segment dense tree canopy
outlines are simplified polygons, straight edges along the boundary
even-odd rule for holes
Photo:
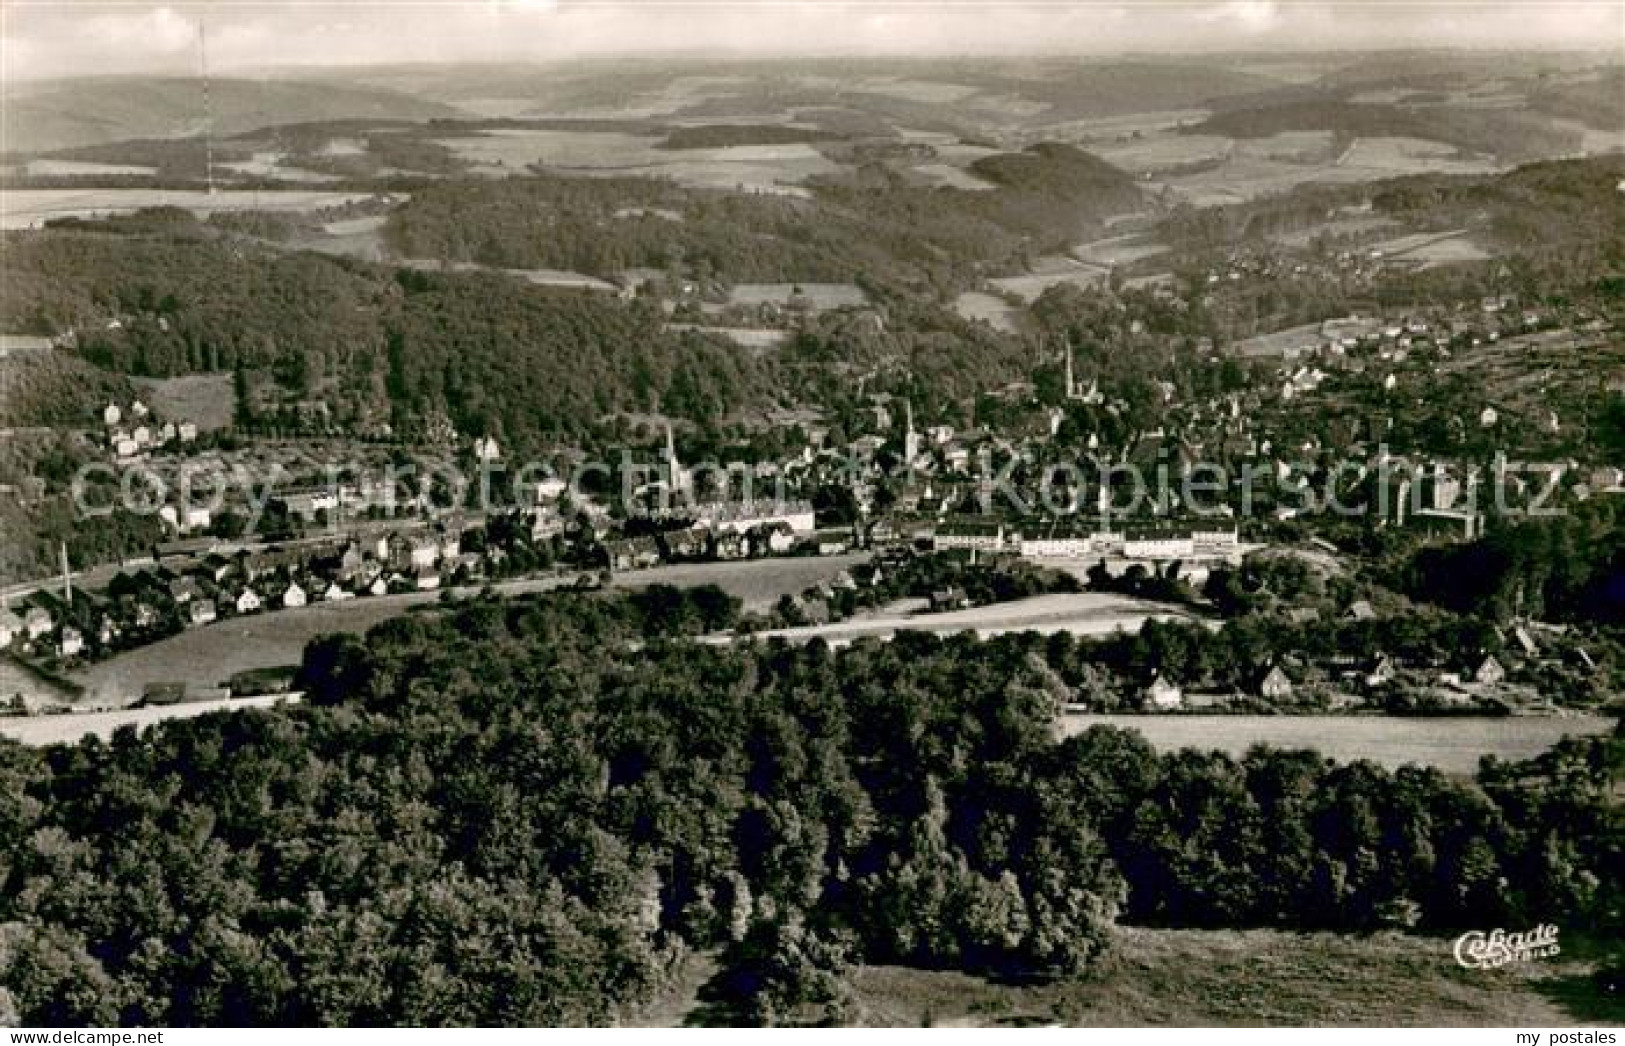
[[[658,988],[671,960],[687,948],[719,949],[725,967],[715,986],[736,1020],[791,1021],[839,1017],[848,962],[890,961],[1009,974],[1063,975],[1086,969],[1107,946],[1114,917],[1178,926],[1444,927],[1534,919],[1618,924],[1622,840],[1607,811],[1608,744],[1573,745],[1532,768],[1490,767],[1489,791],[1427,771],[1336,765],[1314,754],[1255,751],[1242,760],[1190,752],[1158,757],[1134,734],[1099,728],[1057,745],[1051,733],[1066,649],[1029,634],[985,642],[911,634],[833,652],[820,643],[696,646],[683,635],[730,626],[739,607],[718,591],[659,588],[626,596],[559,595],[518,602],[480,601],[312,644],[301,672],[304,708],[211,715],[44,752],[0,745],[0,978],[22,1018],[40,1024],[462,1024],[605,1022],[626,1014]]]

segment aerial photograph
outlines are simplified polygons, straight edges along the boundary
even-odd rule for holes
[[[455,1043],[508,1028],[613,1027],[644,1040],[695,1027],[1090,1029],[1107,1044],[1144,1042],[1157,1029],[1471,1029],[1504,1045],[1619,1044],[1625,1021],[1625,0],[947,0],[176,0],[0,0],[0,1033],[15,1043],[207,1046],[197,1028],[278,1029],[427,1029]]]

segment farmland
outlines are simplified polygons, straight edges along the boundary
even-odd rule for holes
[[[1080,636],[1106,635],[1119,630],[1134,632],[1147,620],[1187,616],[1173,607],[1127,597],[1100,593],[1050,594],[1014,601],[933,614],[908,614],[889,609],[838,623],[790,628],[761,633],[765,637],[779,637],[798,642],[819,638],[836,645],[864,638],[887,638],[901,631],[927,631],[942,634],[971,631],[985,637],[1011,632],[1032,631],[1046,634],[1065,631]]]
[[[984,321],[995,329],[1009,333],[1015,333],[1020,329],[1021,310],[994,295],[983,292],[972,291],[961,294],[954,302],[954,310],[965,319]]]
[[[437,142],[472,164],[475,172],[497,176],[522,173],[533,164],[579,175],[664,177],[684,187],[706,189],[733,189],[738,187],[761,192],[790,192],[795,184],[815,175],[835,173],[839,168],[812,146],[803,143],[731,146],[673,151],[660,148],[660,137],[621,132],[529,129],[504,129],[463,137],[443,139]]]
[[[1613,730],[1614,719],[1594,716],[1482,718],[1442,717],[1335,716],[1331,715],[1283,716],[1194,714],[1155,714],[1139,715],[1069,714],[1062,720],[1062,732],[1069,736],[1099,724],[1139,730],[1159,752],[1186,748],[1217,749],[1239,756],[1256,743],[1288,748],[1313,748],[1340,762],[1365,759],[1393,768],[1412,763],[1434,766],[1451,774],[1472,775],[1485,754],[1509,760],[1528,759],[1550,748],[1565,736],[1600,735]]]
[[[811,304],[814,309],[825,310],[843,307],[861,306],[867,303],[867,297],[860,288],[852,284],[816,283],[793,284],[787,283],[742,283],[731,287],[728,300],[732,305],[754,306],[766,304],[785,305],[798,296]]]
[[[197,374],[165,379],[135,379],[141,393],[160,416],[192,422],[202,432],[216,431],[231,425],[235,399],[231,374]]]
[[[1035,259],[1032,273],[1020,276],[989,279],[990,284],[1002,291],[1016,295],[1030,304],[1049,288],[1060,284],[1072,284],[1082,288],[1097,286],[1105,282],[1109,274],[1108,268],[1090,264],[1073,257],[1048,256]]]
[[[0,230],[36,228],[53,219],[102,217],[130,213],[149,207],[175,207],[189,210],[203,218],[221,212],[244,210],[301,213],[368,200],[373,193],[306,190],[225,190],[212,193],[198,190],[124,189],[94,188],[86,189],[38,189],[0,190]]]
[[[156,723],[170,719],[194,717],[216,711],[226,711],[247,708],[261,708],[296,699],[281,695],[235,699],[217,699],[173,705],[123,709],[101,712],[47,715],[22,718],[0,718],[0,735],[31,746],[76,742],[83,738],[92,736],[107,740],[120,728],[130,726],[140,731]]]

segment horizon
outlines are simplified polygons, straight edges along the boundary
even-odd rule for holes
[[[1063,60],[1234,59],[1250,61],[1380,53],[1618,57],[1620,48],[1598,42],[1625,38],[1625,4],[1600,2],[1490,4],[1467,0],[1377,0],[1373,2],[1192,2],[1185,0],[962,2],[931,6],[907,0],[838,3],[819,0],[672,0],[640,5],[613,0],[576,0],[469,3],[414,2],[343,4],[297,1],[235,5],[187,4],[13,3],[0,16],[0,80],[15,84],[119,76],[195,76],[200,69],[200,36],[206,36],[209,74],[241,77],[361,75],[387,69],[475,67],[560,68],[625,60],[752,62],[795,60]]]

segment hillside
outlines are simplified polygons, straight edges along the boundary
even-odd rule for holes
[[[7,86],[4,153],[27,154],[130,139],[182,137],[200,134],[206,122],[199,81],[192,78],[104,77]],[[378,88],[282,81],[213,78],[209,82],[209,102],[217,134],[232,134],[268,125],[349,118],[424,120],[458,116],[460,111],[448,105]]]
[[[654,401],[676,416],[705,421],[766,399],[769,380],[743,349],[715,339],[667,332],[658,309],[605,296],[533,287],[509,277],[405,272],[345,259],[256,248],[199,225],[136,236],[60,230],[9,236],[6,318],[16,329],[79,332],[79,356],[113,373],[152,377],[241,370],[269,373],[292,395],[326,400],[340,424],[363,425],[388,419],[397,427],[444,410],[461,432],[493,431],[516,440],[580,431],[608,412],[648,408]]]
[[[1408,137],[1444,142],[1470,152],[1493,156],[1506,163],[1532,160],[1575,151],[1581,142],[1580,132],[1557,128],[1541,116],[1510,109],[1451,107],[1409,107],[1387,104],[1359,104],[1328,96],[1262,104],[1218,113],[1201,122],[1182,127],[1184,133],[1254,139],[1295,131],[1331,131],[1343,140],[1358,137]]]

